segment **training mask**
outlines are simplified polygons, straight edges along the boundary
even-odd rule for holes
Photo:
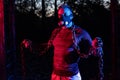
[[[64,5],[63,5],[59,7],[58,11],[58,15],[59,23],[57,23],[61,26],[71,27],[73,23],[72,21],[73,17],[73,14],[70,8],[68,7],[70,6]]]

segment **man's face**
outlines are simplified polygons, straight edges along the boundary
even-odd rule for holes
[[[58,11],[58,17],[60,24],[61,24],[67,27],[71,27],[70,24],[72,20],[73,16],[73,15],[70,9],[68,8],[60,8]]]

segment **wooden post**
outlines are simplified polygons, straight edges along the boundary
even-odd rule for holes
[[[5,38],[4,34],[5,36],[4,31],[4,9],[3,0],[0,0],[0,80],[6,80],[6,75],[5,71],[6,73],[5,68],[5,39],[4,36]]]
[[[112,80],[116,80],[117,79],[117,75],[116,70],[117,72],[116,68],[117,62],[117,43],[116,45],[117,41],[116,43],[117,40],[116,33],[117,35],[116,30],[118,22],[117,24],[117,19],[118,13],[117,15],[118,1],[116,0],[111,0],[111,6],[110,4],[111,14],[111,29],[112,43],[111,41],[112,45]]]
[[[16,63],[17,65],[16,60],[16,39],[15,26],[15,22],[14,18],[15,20],[14,15],[14,0],[4,0],[4,16],[5,14],[4,19],[4,23],[5,31],[4,29],[5,34],[4,38],[5,36],[5,49],[6,57],[5,55],[6,59],[6,72],[7,70],[6,76],[7,80],[13,80],[13,79],[17,80],[15,79],[17,74],[16,71]]]

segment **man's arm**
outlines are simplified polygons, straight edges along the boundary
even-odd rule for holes
[[[92,39],[88,32],[84,30],[82,32],[82,36],[81,34],[82,37],[79,44],[79,50],[80,48],[79,52],[80,50],[79,54],[80,52],[80,57],[85,58],[89,57],[89,55],[100,56],[103,54],[103,49],[102,51],[103,44],[102,39],[99,37],[97,37],[92,40]]]
[[[78,43],[79,49],[79,54],[81,58],[88,58],[89,54],[90,56],[89,51],[92,46],[92,39],[88,32],[82,29],[81,28],[81,32],[79,38],[80,36],[79,41],[79,45]]]
[[[92,45],[90,49],[89,50],[88,55],[84,54],[82,57],[86,58],[90,55],[95,55],[93,56],[98,57],[98,63],[99,69],[99,73],[97,74],[99,74],[98,78],[99,76],[99,80],[103,80],[104,76],[103,69],[104,60],[103,62],[103,51],[102,46],[103,48],[103,42],[101,38],[99,37],[95,37],[92,41]]]

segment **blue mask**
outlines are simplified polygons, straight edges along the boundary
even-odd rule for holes
[[[63,26],[67,27],[68,28],[72,26],[73,22],[72,23],[73,16],[72,11],[67,7],[64,8],[63,6],[61,12],[59,11],[60,14],[57,14],[61,17],[59,17],[59,21],[62,23],[59,23]]]

